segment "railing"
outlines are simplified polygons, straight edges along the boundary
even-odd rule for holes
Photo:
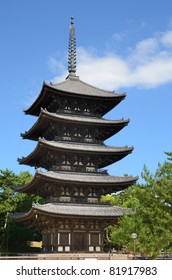
[[[75,166],[67,165],[63,165],[58,167],[56,166],[53,167],[53,171],[64,171],[75,172],[88,173],[101,174],[99,173],[108,175],[108,171],[105,169],[97,169],[93,167],[89,167]]]
[[[56,142],[57,140],[60,141],[65,141],[74,142],[76,143],[77,142],[85,144],[84,143],[98,144],[102,144],[102,141],[100,140],[89,138],[78,137],[76,136],[77,137],[67,136],[60,136],[56,138]]]
[[[97,169],[98,173],[107,174],[108,176],[108,170],[104,169],[98,169],[98,171]]]

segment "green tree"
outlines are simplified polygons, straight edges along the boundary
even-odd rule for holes
[[[22,172],[18,175],[11,171],[7,169],[5,170],[0,170],[0,247],[1,251],[24,251],[28,249],[28,245],[27,240],[31,240],[38,232],[32,229],[28,229],[26,226],[21,223],[14,223],[10,218],[10,213],[19,212],[23,212],[27,211],[31,208],[32,202],[40,200],[40,197],[31,196],[21,193],[17,193],[13,187],[26,184],[32,179],[32,175],[28,172]]]
[[[141,176],[145,180],[145,184],[135,185],[116,195],[110,196],[105,196],[101,199],[104,201],[110,201],[111,205],[115,205],[130,208],[130,215],[125,214],[124,216],[119,219],[117,225],[110,228],[112,244],[122,245],[126,247],[128,251],[133,251],[133,241],[131,237],[131,233],[137,233],[136,246],[137,252],[143,255],[146,255],[153,258],[160,254],[161,250],[172,250],[172,207],[172,153],[167,153],[168,159],[162,164],[158,164],[155,174],[151,174],[145,165]]]

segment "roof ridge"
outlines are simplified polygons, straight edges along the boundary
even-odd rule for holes
[[[125,176],[113,175],[105,174],[107,175],[101,174],[95,174],[80,173],[79,176],[83,177],[87,177],[100,178],[100,177],[105,178],[105,177],[111,179],[120,179],[126,181],[128,179],[138,179],[138,176]],[[42,171],[42,169],[37,169],[35,175],[35,176],[38,175],[47,176],[48,174],[52,175],[50,174],[58,175],[58,174],[63,176],[64,175],[68,174],[69,176],[76,177],[78,176],[78,174],[75,174],[70,172],[64,171],[51,171],[53,170],[49,171]]]
[[[72,114],[73,115],[69,114],[66,114],[62,112],[56,112],[56,113],[48,111],[46,108],[41,108],[41,112],[42,112],[47,115],[52,116],[62,117],[67,118],[73,118],[71,117],[84,119],[87,118],[95,120],[93,119],[99,119],[107,121],[111,121],[116,122],[120,121],[123,122],[130,121],[130,118],[124,119],[123,117],[119,119],[111,119],[103,118],[102,116],[102,118],[95,116],[90,115],[86,115]]]
[[[93,88],[99,90],[103,92],[107,92],[105,93],[109,92],[107,93],[113,93],[117,95],[118,94],[114,92],[116,91],[111,90],[113,91],[107,90],[105,90],[93,85],[89,84],[88,83],[83,81],[79,79],[79,81],[85,85]]]
[[[58,146],[58,143],[61,144],[68,146],[72,144],[72,146],[83,146],[96,147],[94,146],[101,147],[106,147],[107,149],[110,148],[108,149],[114,148],[118,150],[126,149],[130,149],[128,150],[135,148],[132,146],[130,147],[126,145],[124,146],[113,146],[98,144],[89,143],[85,144],[87,143],[82,143],[78,142],[76,143],[68,141],[69,142],[65,141],[61,141],[47,140],[43,137],[39,137],[38,142],[39,143],[43,143],[47,144],[51,146],[51,144],[54,145],[52,144],[57,144]]]
[[[56,90],[60,90],[61,92],[65,92],[77,94],[81,94],[93,96],[103,97],[109,97],[113,98],[120,97],[125,97],[126,95],[126,93],[116,93],[115,90],[111,90],[101,89],[101,88],[90,84],[80,79],[79,76],[76,76],[68,75],[64,81],[58,82],[57,83],[55,82],[44,83],[44,86],[46,86]]]

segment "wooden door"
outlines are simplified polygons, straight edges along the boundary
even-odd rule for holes
[[[74,233],[74,250],[75,252],[82,251],[86,251],[87,249],[87,242],[86,233],[80,232],[76,232],[78,233]]]

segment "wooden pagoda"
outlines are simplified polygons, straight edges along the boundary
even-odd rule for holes
[[[44,83],[40,93],[35,102],[24,113],[38,117],[37,121],[30,130],[22,134],[22,138],[37,141],[37,145],[33,152],[27,156],[19,159],[19,163],[33,166],[37,169],[32,181],[28,184],[17,188],[18,191],[42,196],[45,200],[44,204],[34,204],[28,213],[17,213],[12,216],[15,221],[21,221],[33,227],[39,227],[42,231],[43,251],[48,252],[102,252],[104,241],[104,230],[108,225],[116,223],[117,219],[127,210],[119,207],[114,207],[100,202],[101,195],[113,193],[127,188],[136,182],[137,177],[121,177],[109,175],[105,167],[120,160],[132,152],[133,147],[114,147],[105,145],[104,141],[113,135],[117,133],[129,123],[129,120],[108,120],[102,117],[117,105],[125,98],[126,94],[117,94],[111,91],[106,91],[92,86],[80,80],[76,73],[76,56],[75,29],[72,17],[69,38],[69,51],[68,70],[69,74],[65,81],[55,84],[51,84]],[[42,167],[45,171],[40,170]]]

